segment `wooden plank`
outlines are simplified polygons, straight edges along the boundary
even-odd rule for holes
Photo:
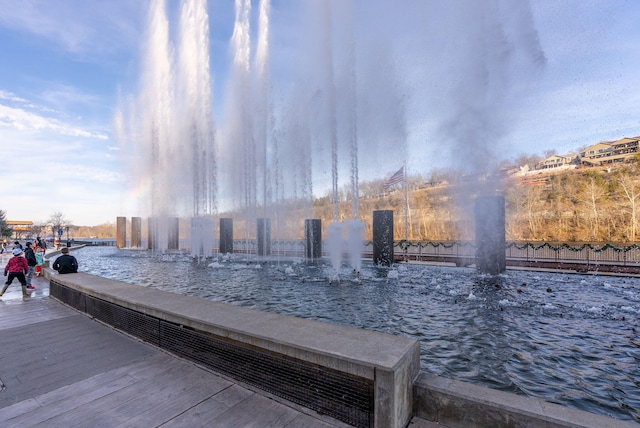
[[[0,419],[10,423],[15,426],[33,426],[46,423],[45,426],[64,426],[61,424],[58,425],[48,422],[56,419],[56,417],[67,418],[65,416],[81,406],[86,402],[93,402],[127,386],[136,381],[130,377],[124,375],[105,384],[100,386],[93,384],[94,389],[82,395],[74,395],[67,400],[59,402],[56,406],[41,406],[37,409],[32,409],[19,415],[15,415],[10,418],[8,413],[6,419]],[[10,408],[9,411],[14,410]]]
[[[254,393],[225,412],[220,415],[210,415],[207,422],[214,426],[218,426],[259,427],[271,426],[274,424],[282,426],[295,416],[291,409],[272,399]]]
[[[0,301],[0,330],[25,326],[26,325],[50,320],[68,316],[77,313],[74,309],[67,307],[56,301],[48,299],[25,299],[18,302],[14,302]]]
[[[8,387],[0,396],[0,407],[64,386],[145,357],[157,351],[150,346],[133,340],[123,334],[107,328],[83,315],[76,314],[72,316],[29,325],[19,329],[0,330],[0,343],[6,343],[14,356],[3,359],[0,365],[0,377]]]
[[[238,385],[233,385],[233,386],[222,391],[215,396],[214,400],[224,405],[228,408],[230,408],[236,405],[254,394],[255,393],[251,391]]]
[[[70,411],[59,417],[50,419],[46,422],[54,425],[63,423],[68,426],[81,425],[94,427],[101,426],[112,426],[120,424],[143,413],[147,406],[152,406],[157,397],[161,401],[183,393],[188,388],[190,383],[198,382],[202,377],[202,373],[189,366],[176,361],[171,367],[165,365],[165,369],[160,375],[145,379],[141,379],[107,395],[87,403]],[[212,391],[208,392],[208,396],[212,395],[217,389],[212,386]]]
[[[206,382],[197,384],[192,388],[183,391],[185,393],[178,394],[164,400],[150,402],[143,412],[121,423],[118,427],[136,427],[159,426],[168,421],[172,421],[170,426],[177,426],[173,421],[180,415],[184,413],[201,402],[211,397],[211,389]]]
[[[125,376],[135,380],[152,376],[156,376],[164,369],[164,365],[169,364],[174,360],[171,357],[161,352],[159,352],[146,358],[91,377],[76,383],[62,387],[54,391],[37,396],[37,401],[43,406],[61,406],[63,401],[71,399],[75,399],[79,396],[83,396],[91,393],[91,391],[101,386],[117,380],[121,377]]]
[[[22,402],[12,406],[0,409],[0,421],[19,422],[19,426],[29,426],[72,411],[86,404],[97,400],[127,386],[138,382],[140,378],[154,378],[168,369],[176,360],[158,350],[157,354],[151,356],[144,360],[115,369],[38,396],[25,402],[35,401],[39,408],[28,407],[24,409],[25,415],[19,414]]]
[[[290,420],[285,424],[279,426],[281,428],[296,428],[300,427],[311,428],[330,428],[338,426],[339,427],[350,427],[350,425],[344,424],[337,422],[331,424],[323,421],[319,419],[303,413],[297,413],[294,418]],[[275,425],[269,425],[268,427],[279,428]]]

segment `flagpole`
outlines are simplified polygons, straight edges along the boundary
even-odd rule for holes
[[[406,159],[403,164],[404,179],[405,201],[405,241],[409,242],[408,241],[409,231],[409,213],[408,184],[407,186],[408,179],[406,167]],[[406,254],[406,249],[405,252]]]

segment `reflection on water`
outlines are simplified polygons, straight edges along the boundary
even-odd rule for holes
[[[149,287],[272,312],[412,337],[421,341],[421,371],[522,394],[621,419],[640,421],[640,279],[636,278],[516,271],[509,271],[497,278],[479,276],[474,269],[419,265],[398,265],[391,269],[375,267],[366,263],[358,277],[347,269],[340,273],[340,282],[329,281],[335,277],[329,265],[276,260],[258,262],[238,256],[214,263],[198,263],[185,254],[155,255],[148,251],[118,250],[111,247],[94,247],[74,251],[82,271]]]

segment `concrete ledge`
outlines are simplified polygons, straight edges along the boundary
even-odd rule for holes
[[[562,427],[607,428],[626,428],[639,427],[635,423],[617,420],[612,418],[562,406],[538,399],[495,390],[464,382],[422,373],[417,379],[414,385],[414,415],[429,421],[433,421],[451,428],[464,427],[486,427],[499,428],[532,427],[558,428]]]
[[[420,357],[419,342],[408,338],[265,312],[147,288],[83,273],[60,275],[49,269],[45,269],[45,277],[81,293],[137,312],[203,332],[319,366],[325,367],[373,381],[374,385],[374,427],[399,428],[406,426],[412,416],[413,392],[412,383],[419,373]]]

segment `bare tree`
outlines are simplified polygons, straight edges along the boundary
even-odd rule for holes
[[[60,212],[54,212],[49,218],[46,224],[51,227],[52,234],[55,238],[58,234],[58,230],[65,230],[65,228],[71,225],[71,221],[65,218],[64,214]]]
[[[640,208],[640,181],[637,176],[635,168],[632,167],[621,174],[619,180],[619,187],[621,188],[623,197],[627,202],[626,210],[629,215],[629,229],[628,240],[634,242],[636,239],[638,220],[638,212]]]
[[[536,186],[527,185],[518,187],[514,189],[516,216],[525,218],[528,226],[529,231],[528,236],[523,236],[524,239],[539,239],[539,235],[542,224],[542,202],[541,197],[543,192],[542,186]]]
[[[586,181],[581,193],[581,201],[585,206],[585,212],[589,213],[588,217],[590,221],[590,240],[596,240],[600,239],[600,214],[598,208],[601,202],[607,194],[604,181],[601,175],[594,173],[588,173],[586,176]]]

